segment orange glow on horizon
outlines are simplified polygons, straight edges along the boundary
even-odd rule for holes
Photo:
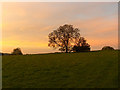
[[[92,50],[101,49],[103,46],[108,45],[113,47],[117,49],[118,47],[118,24],[117,3],[99,3],[49,3],[34,3],[30,2],[32,3],[3,3],[2,18],[2,41],[0,41],[0,45],[2,45],[2,52],[11,52],[12,50],[13,49],[18,47],[22,49],[25,53],[49,52],[58,51],[48,47],[48,34],[59,27],[61,25],[67,24],[71,24],[75,27],[79,27],[81,36],[85,37],[85,38],[90,45]]]

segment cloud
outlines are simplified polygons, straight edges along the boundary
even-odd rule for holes
[[[94,49],[98,49],[102,48],[100,46],[106,45],[108,44],[115,47],[116,49],[117,41],[117,33],[118,27],[117,29],[118,24],[117,22],[118,16],[117,18],[118,12],[117,7],[117,3],[62,3],[64,2],[58,3],[53,2],[51,3],[32,3],[34,2],[29,3],[25,2],[27,3],[3,3],[3,8],[2,12],[3,16],[2,18],[3,20],[2,24],[3,28],[2,36],[3,34],[3,43],[4,51],[8,51],[11,50],[10,47],[12,48],[17,46],[18,45],[19,47],[23,47],[26,53],[30,52],[34,52],[35,53],[36,48],[43,51],[42,47],[44,47],[46,51],[45,52],[49,51],[53,51],[47,46],[48,40],[48,34],[55,29],[56,29],[61,25],[68,23],[69,24],[73,24],[74,27],[76,27],[80,28],[80,32],[82,36],[86,38],[91,45],[93,50]],[[5,49],[9,47],[9,50]],[[29,48],[31,50],[28,50],[28,46]]]

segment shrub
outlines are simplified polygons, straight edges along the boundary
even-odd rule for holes
[[[12,55],[23,55],[20,48],[17,48],[13,50]]]
[[[90,47],[88,46],[74,46],[73,48],[73,52],[85,52],[90,51]]]
[[[114,50],[114,48],[109,46],[105,46],[101,49],[104,50]]]
[[[83,52],[90,51],[90,46],[86,41],[84,37],[79,37],[81,38],[77,38],[75,42],[76,42],[76,43],[73,48],[72,47],[73,52]]]

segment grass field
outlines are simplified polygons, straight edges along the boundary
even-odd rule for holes
[[[2,61],[3,65],[2,64],[3,69],[2,74],[3,72],[3,78],[2,76],[3,82],[3,88],[117,88],[118,86],[118,51],[102,51],[98,52],[94,52],[76,53],[69,53],[53,54],[33,55],[27,55],[21,56],[17,55],[5,56],[2,57]]]

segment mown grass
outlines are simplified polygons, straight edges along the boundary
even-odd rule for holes
[[[5,56],[2,57],[2,63],[3,63],[2,67],[3,67],[2,71],[3,75],[2,77],[3,81],[3,88],[117,88],[118,86],[118,51],[101,51],[99,52],[95,52],[75,53],[69,53],[53,54],[33,55],[25,55],[21,56],[17,55]]]

